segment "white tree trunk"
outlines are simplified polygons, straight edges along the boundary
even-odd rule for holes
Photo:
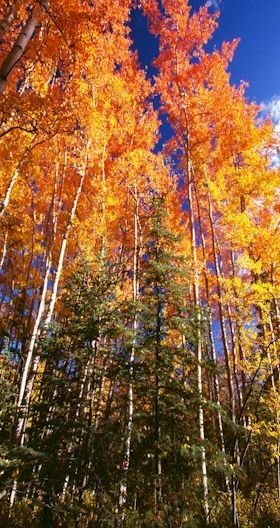
[[[0,271],[1,271],[3,267],[5,262],[5,258],[7,253],[7,247],[8,233],[8,229],[5,233],[4,240],[2,256],[0,263]]]
[[[223,305],[222,304],[222,292],[220,284],[221,282],[221,272],[217,252],[215,234],[211,201],[210,200],[210,196],[208,201],[209,209],[209,216],[212,239],[212,245],[216,278],[218,297],[218,305],[223,345],[226,365],[228,386],[231,409],[231,417],[233,424],[236,424],[236,405],[232,369],[230,358],[230,353],[228,345],[226,328]],[[234,528],[239,528],[239,518],[237,508],[237,482],[234,473],[232,476],[232,520]],[[239,466],[240,464],[240,458],[238,437],[236,434],[232,456],[233,456],[233,463]]]
[[[193,295],[195,304],[197,308],[197,321],[198,325],[197,334],[198,332],[197,341],[197,356],[198,368],[197,372],[198,380],[198,393],[202,402],[203,400],[202,368],[202,346],[200,325],[201,323],[200,302],[199,291],[199,281],[198,264],[196,246],[195,221],[194,218],[194,210],[192,194],[193,182],[192,184],[193,173],[190,160],[188,155],[188,164],[187,168],[188,178],[188,191],[189,213],[191,237],[192,256],[194,268],[194,272]],[[199,433],[201,444],[201,459],[202,481],[204,501],[204,509],[205,521],[208,526],[210,519],[209,498],[208,485],[207,466],[206,461],[205,440],[204,413],[202,403],[199,406],[199,414],[198,418],[199,426]]]
[[[0,218],[2,217],[5,211],[5,210],[9,203],[11,194],[14,186],[18,177],[19,172],[17,167],[14,172],[12,177],[8,185],[4,199],[1,204],[0,207]]]
[[[45,310],[46,298],[48,288],[48,284],[52,262],[50,252],[47,258],[43,288],[38,311],[33,330],[25,363],[21,381],[17,407],[18,409],[23,411],[23,416],[18,420],[17,429],[17,438],[20,439],[20,445],[24,444],[25,431],[26,427],[24,427],[25,422],[26,422],[29,405],[31,398],[34,380],[39,364],[40,356],[36,356],[33,366],[33,375],[27,384],[27,382],[31,363],[32,362],[33,354],[38,336],[40,326],[43,316]],[[24,405],[22,406],[23,401]]]
[[[210,301],[209,286],[207,272],[207,266],[206,251],[205,238],[203,232],[200,203],[196,188],[195,182],[193,181],[196,202],[198,214],[198,220],[203,254],[204,266],[204,270],[205,284],[207,304],[209,308],[209,337],[211,354],[211,358],[215,366],[217,366],[217,357],[215,344],[213,332],[213,323],[212,316],[210,308]],[[224,465],[226,470],[226,453],[224,437],[223,425],[221,412],[219,407],[217,413],[218,422],[218,426],[220,441],[220,445],[223,456]],[[220,389],[218,376],[216,371],[213,376],[214,380],[214,386],[215,400],[220,408]],[[226,489],[229,490],[229,480],[227,476],[225,476],[225,481]]]
[[[68,239],[72,226],[73,221],[75,216],[78,203],[82,190],[87,168],[87,155],[86,160],[83,168],[80,174],[80,181],[74,199],[71,211],[68,220],[65,232],[62,240],[58,262],[50,302],[47,315],[45,321],[45,327],[47,328],[50,323],[52,318],[55,305],[57,299],[57,295],[60,278],[63,267],[64,259],[67,246]],[[87,150],[88,152],[89,142],[87,146]]]
[[[34,349],[38,335],[40,325],[44,311],[49,277],[51,265],[51,258],[49,253],[47,260],[42,294],[36,319],[31,338],[22,376],[17,404],[17,411],[22,415],[18,418],[16,434],[20,445],[24,445],[29,406],[31,398],[34,380],[38,368],[40,357],[36,356],[33,366],[33,375],[30,381],[27,383],[30,367],[32,361]],[[13,484],[12,491],[10,497],[10,506],[12,507],[16,496],[17,486],[17,480],[15,480]]]
[[[107,246],[107,237],[106,214],[106,180],[105,165],[106,149],[106,145],[105,143],[103,148],[102,155],[101,163],[102,171],[102,182],[101,205],[101,211],[102,209],[101,218],[102,225],[101,242],[101,259],[104,260],[106,256]]]
[[[130,463],[131,449],[131,444],[133,425],[133,414],[134,410],[133,391],[133,378],[135,355],[135,350],[137,327],[138,323],[136,314],[135,313],[133,321],[133,331],[134,337],[128,362],[129,364],[129,381],[127,399],[127,418],[125,436],[124,454],[123,461],[123,471],[122,480],[119,493],[119,505],[121,513],[125,505],[127,497],[127,480]],[[133,263],[133,302],[136,303],[139,291],[138,278],[139,252],[139,241],[138,226],[139,220],[137,191],[135,187],[134,197],[135,201],[134,228],[134,240]]]
[[[17,428],[17,435],[20,445],[24,445],[29,405],[31,398],[35,379],[40,361],[40,356],[36,355],[33,365],[32,375],[28,383],[28,377],[35,347],[44,313],[46,304],[46,299],[52,262],[51,250],[49,250],[46,263],[46,268],[41,298],[37,315],[30,342],[22,376],[17,404],[17,410],[22,412],[22,416],[18,419]],[[69,218],[66,231],[66,243],[71,226],[73,221],[86,172],[87,164],[87,159],[81,175],[79,186],[76,192],[71,212]],[[14,481],[14,483],[10,498],[10,505],[12,506],[16,495],[17,481]],[[53,236],[55,235],[57,226],[57,216],[54,204],[53,219]],[[45,329],[53,316],[49,306],[47,318],[44,325]],[[54,191],[54,198],[53,202],[55,205],[55,200],[57,181],[57,170]],[[53,309],[55,304],[54,291],[50,300],[54,302],[50,307]],[[66,168],[66,155],[64,161],[63,176]],[[63,258],[67,244],[62,244],[64,249]],[[61,261],[61,270],[63,263],[63,259]],[[65,235],[63,241],[65,243]]]
[[[0,68],[0,94],[3,93],[6,87],[8,77],[11,72],[23,55],[26,48],[32,37],[38,22],[33,10],[16,41],[7,55],[2,64]]]

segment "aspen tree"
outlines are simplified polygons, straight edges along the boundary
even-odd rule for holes
[[[196,248],[196,239],[194,213],[193,194],[193,181],[194,175],[192,172],[192,167],[188,151],[187,156],[187,195],[189,210],[189,217],[191,237],[192,258],[194,267],[193,299],[198,311],[198,327],[197,350],[197,356],[198,370],[197,374],[198,378],[198,394],[201,399],[201,403],[199,407],[199,425],[200,439],[202,444],[201,449],[202,476],[204,499],[204,507],[206,524],[209,524],[210,518],[208,491],[208,484],[206,458],[206,454],[204,442],[205,442],[204,412],[202,407],[203,397],[202,370],[202,348],[201,335],[200,294],[199,281],[198,264]]]
[[[209,311],[208,317],[209,317],[208,327],[209,335],[208,334],[211,353],[211,358],[216,368],[218,366],[216,349],[213,330],[213,321],[211,309],[211,298],[209,288],[209,280],[207,270],[207,259],[205,239],[203,231],[201,207],[195,181],[193,181],[196,204],[198,217],[199,231],[203,254],[203,272],[205,284],[207,307],[208,305]],[[222,417],[220,409],[221,404],[220,393],[220,386],[218,373],[214,372],[214,380],[215,400],[219,407],[217,412],[218,418],[218,425],[220,441],[221,450],[223,454],[225,469],[226,467],[226,453]],[[229,489],[228,477],[226,475],[225,480],[226,489]]]
[[[139,294],[139,255],[141,251],[141,229],[139,215],[139,199],[136,185],[135,184],[132,193],[135,202],[134,221],[134,236],[133,259],[132,286],[132,299],[135,313],[133,317],[132,327],[133,335],[133,339],[128,360],[129,376],[127,398],[126,423],[124,449],[123,472],[122,481],[120,486],[119,499],[119,505],[121,512],[121,518],[124,518],[123,509],[126,503],[127,495],[127,485],[128,473],[130,465],[133,423],[134,405],[134,398],[133,381],[134,373],[135,351],[137,336],[137,329],[138,321],[136,308],[136,304]]]
[[[20,60],[24,54],[25,50],[33,35],[39,20],[40,14],[36,12],[37,10],[33,8],[28,18],[15,42],[2,63],[0,67],[0,94],[2,94],[6,88],[8,77],[16,65]],[[11,7],[11,9],[7,16],[8,23],[12,21],[13,15],[14,13]],[[42,0],[41,2],[42,6],[46,6],[48,1]],[[17,6],[15,4],[14,9],[15,10]]]
[[[63,237],[60,249],[58,262],[57,267],[55,274],[55,279],[53,284],[51,296],[47,314],[45,321],[46,328],[50,323],[52,318],[55,305],[57,299],[57,295],[60,278],[62,272],[64,259],[67,246],[68,237],[75,217],[76,211],[82,190],[88,167],[88,151],[90,144],[88,140],[85,153],[85,159],[81,164],[82,166],[78,169],[79,179],[78,187],[77,187],[72,206],[67,222],[66,228]]]

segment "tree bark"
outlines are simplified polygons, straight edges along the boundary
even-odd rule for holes
[[[133,377],[134,369],[135,351],[137,328],[138,322],[137,317],[137,313],[134,313],[133,322],[133,341],[128,362],[129,370],[129,380],[127,398],[127,404],[126,415],[127,419],[126,424],[124,454],[122,468],[123,466],[123,474],[119,494],[119,505],[121,516],[121,522],[123,519],[123,509],[126,503],[127,497],[127,488],[128,474],[130,465],[131,449],[131,444],[133,425],[134,402],[133,389]],[[133,261],[133,278],[132,276],[133,299],[134,307],[138,298],[139,290],[138,276],[139,260],[139,235],[138,231],[139,219],[139,206],[136,185],[134,191],[135,206],[134,221],[134,238]]]
[[[1,203],[0,206],[0,218],[2,217],[5,211],[5,210],[9,203],[11,194],[14,186],[18,177],[19,172],[17,167],[14,172],[12,177],[8,185],[4,199]]]
[[[64,259],[67,246],[68,239],[71,229],[76,212],[77,207],[82,190],[84,181],[86,175],[88,158],[88,154],[89,142],[87,146],[86,160],[83,168],[80,174],[80,180],[78,188],[77,188],[72,207],[68,220],[66,228],[61,245],[59,257],[52,291],[51,298],[45,322],[45,327],[47,328],[51,321],[55,305],[57,299],[57,295],[60,278],[63,267]]]
[[[198,261],[197,257],[196,244],[195,224],[193,198],[193,181],[194,176],[189,153],[187,150],[187,196],[189,208],[189,216],[191,239],[191,245],[192,257],[194,268],[193,297],[197,310],[197,366],[197,374],[198,392],[201,402],[199,406],[198,418],[199,428],[199,434],[201,445],[201,459],[202,481],[204,501],[204,514],[206,524],[209,525],[210,521],[208,482],[205,445],[204,409],[202,404],[203,398],[202,369],[202,353],[201,326],[200,299],[199,284]]]
[[[4,241],[2,255],[0,263],[0,272],[3,269],[5,261],[5,259],[7,252],[7,246],[8,234],[8,230],[6,230],[4,237]]]
[[[24,408],[24,416],[19,419],[17,426],[17,438],[20,439],[20,445],[24,445],[25,428],[32,391],[40,360],[40,356],[37,354],[33,363],[32,376],[27,382],[31,364],[43,317],[45,311],[49,280],[52,263],[52,248],[57,230],[58,212],[60,205],[61,196],[58,197],[57,209],[56,207],[58,174],[58,165],[57,163],[55,175],[53,197],[50,209],[52,212],[52,224],[53,222],[52,234],[46,261],[46,265],[45,274],[39,307],[30,341],[26,360],[22,377],[18,401],[18,411],[22,405],[22,403],[25,399]],[[65,175],[66,165],[66,156],[65,154],[63,169],[63,180]]]
[[[16,40],[10,51],[7,55],[2,64],[0,68],[0,94],[2,94],[6,88],[8,77],[25,52],[26,48],[32,37],[38,22],[37,16],[35,14],[34,9],[30,15],[27,21],[22,29],[20,34]]]
[[[198,222],[202,247],[204,264],[204,279],[205,285],[207,306],[209,307],[209,319],[208,324],[209,340],[211,359],[216,367],[217,365],[217,357],[213,331],[212,313],[211,312],[210,301],[209,282],[207,274],[206,255],[206,251],[205,238],[203,232],[202,219],[200,203],[197,191],[197,188],[194,181],[194,189],[195,193],[196,203],[198,214]],[[217,413],[218,423],[218,428],[220,440],[220,444],[221,450],[223,454],[224,464],[226,468],[226,453],[224,435],[221,411],[218,409]],[[213,376],[214,380],[214,397],[217,404],[220,408],[220,389],[218,376],[215,371]],[[225,476],[225,485],[227,490],[229,490],[229,481],[227,476]]]
[[[23,372],[21,382],[17,406],[18,411],[23,411],[23,416],[19,418],[17,426],[17,438],[20,439],[20,445],[24,445],[25,429],[24,424],[25,422],[33,387],[33,380],[27,381],[34,350],[35,347],[40,325],[45,309],[45,305],[48,286],[49,278],[52,262],[50,253],[46,262],[46,270],[44,280],[43,288],[38,311],[33,330],[25,363]],[[40,358],[37,356],[33,366],[33,373],[35,377],[38,367]],[[22,406],[24,400],[24,406]]]

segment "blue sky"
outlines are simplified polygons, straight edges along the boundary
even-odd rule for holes
[[[211,10],[220,9],[219,26],[214,35],[212,43],[219,47],[223,40],[231,40],[237,37],[241,39],[230,67],[232,84],[238,84],[242,80],[248,81],[249,85],[246,93],[249,99],[261,103],[265,103],[272,112],[273,116],[280,126],[280,0],[208,0]],[[133,34],[136,43],[136,47],[139,51],[142,65],[148,65],[148,73],[152,73],[149,64],[156,50],[152,37],[147,35],[145,29],[145,22],[134,16],[133,21]],[[191,0],[190,3],[194,10],[205,4],[205,0]]]
[[[280,69],[279,65],[280,49],[280,0],[208,0],[212,5],[220,8],[219,28],[215,31],[214,42],[218,47],[223,40],[230,40],[239,36],[241,40],[230,68],[232,75],[232,82],[237,83],[241,80],[247,80],[250,85],[247,92],[248,96],[259,103],[269,99],[274,95],[280,94]],[[192,0],[191,4],[195,9],[204,3],[200,0]]]

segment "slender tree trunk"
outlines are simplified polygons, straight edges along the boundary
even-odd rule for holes
[[[51,321],[55,305],[57,299],[57,295],[60,278],[63,267],[64,259],[67,246],[68,239],[72,226],[80,196],[82,192],[83,185],[86,174],[87,168],[87,153],[86,155],[86,160],[83,168],[80,174],[80,181],[74,199],[71,211],[69,217],[61,245],[58,263],[57,266],[50,302],[47,315],[45,321],[45,328],[49,325]],[[87,146],[87,150],[88,152],[89,142]]]
[[[9,203],[11,194],[14,186],[17,180],[19,172],[17,167],[14,172],[12,177],[8,185],[5,196],[0,206],[0,218],[2,217],[5,211],[5,210]]]
[[[200,203],[195,182],[194,183],[194,187],[195,195],[198,214],[198,221],[200,233],[200,238],[202,246],[204,265],[204,279],[205,285],[207,306],[209,307],[209,319],[208,323],[209,341],[211,354],[211,358],[215,366],[217,366],[217,357],[214,337],[213,332],[213,326],[211,309],[210,302],[209,282],[207,272],[207,266],[206,251],[205,238],[203,233],[202,222],[201,210]],[[221,450],[223,454],[224,464],[226,468],[226,453],[223,428],[222,417],[220,410],[218,409],[217,414],[220,443]],[[216,403],[220,408],[220,389],[218,376],[215,371],[213,376],[214,380],[214,395]],[[227,490],[229,490],[229,481],[227,476],[225,476],[225,485]]]
[[[263,309],[256,305],[256,309],[259,315],[260,326],[262,330],[262,334],[264,338],[269,337],[269,342],[266,346],[266,354],[268,361],[270,372],[271,386],[275,396],[278,392],[277,383],[275,379],[275,368],[277,369],[278,375],[278,383],[280,383],[280,374],[279,353],[276,344],[276,337],[271,316],[271,311],[265,316],[263,312]],[[276,461],[277,475],[276,473],[278,500],[280,501],[280,427],[280,414],[278,408],[278,404],[277,403],[276,414],[276,424],[278,433],[277,440],[277,456]],[[277,308],[278,304],[274,297],[272,296],[276,310],[277,328],[277,332],[279,329],[278,311]],[[257,283],[256,276],[252,273],[252,278],[255,283]],[[274,283],[273,271],[272,273],[272,285]],[[271,349],[273,353],[273,359],[271,355]],[[268,332],[267,324],[270,327]]]
[[[45,310],[46,298],[50,273],[52,262],[50,253],[49,252],[46,263],[46,269],[41,298],[38,311],[33,330],[25,363],[23,372],[21,382],[17,406],[19,411],[23,411],[23,416],[19,418],[17,426],[17,438],[20,439],[20,445],[24,445],[25,430],[24,423],[26,422],[33,386],[33,378],[36,374],[40,359],[39,355],[36,357],[33,367],[33,375],[27,384],[30,367],[32,360],[38,334],[43,315]],[[23,401],[24,401],[24,405],[22,406]]]
[[[198,418],[199,424],[199,433],[201,445],[201,459],[202,479],[204,502],[204,509],[205,521],[208,526],[210,522],[209,495],[208,488],[208,482],[206,458],[205,443],[204,412],[202,403],[203,399],[202,366],[202,347],[201,324],[200,299],[199,284],[198,261],[197,257],[196,244],[195,221],[194,215],[193,194],[193,181],[194,176],[189,156],[189,152],[187,152],[187,175],[188,179],[187,184],[187,194],[189,209],[189,215],[191,239],[191,243],[192,257],[194,268],[193,297],[197,310],[197,364],[198,362],[197,372],[198,392],[201,402],[199,406],[199,414]]]
[[[237,340],[236,330],[234,326],[231,307],[227,302],[226,307],[228,316],[228,320],[230,332],[232,348],[232,356],[233,370],[238,401],[239,409],[242,409],[244,400],[243,395],[243,387],[245,387],[245,383],[240,382],[240,376],[238,371],[237,348],[238,338]],[[243,414],[242,418],[244,427],[246,427],[246,418]],[[242,367],[243,369],[243,364]],[[244,375],[244,370],[243,373]]]
[[[277,394],[277,383],[275,377],[274,371],[275,369],[274,365],[276,362],[278,374],[278,379],[280,370],[277,349],[275,343],[276,343],[276,339],[271,318],[271,315],[269,315],[269,326],[272,342],[272,349],[274,353],[274,363],[273,361],[269,349],[267,354],[269,362],[271,374],[271,383],[275,398]],[[278,435],[277,438],[277,455],[276,459],[277,475],[277,486],[278,498],[280,502],[280,414],[278,408],[278,404],[276,403],[277,408],[276,409],[276,423]]]
[[[27,356],[21,381],[18,403],[18,410],[20,410],[23,401],[25,402],[23,410],[24,414],[19,420],[17,426],[17,438],[20,439],[20,445],[24,444],[25,431],[28,411],[35,379],[40,360],[39,354],[37,354],[33,363],[32,375],[28,382],[27,382],[34,351],[39,334],[41,323],[45,312],[46,300],[50,275],[52,264],[52,256],[51,249],[56,235],[58,218],[58,211],[56,211],[56,200],[58,176],[58,166],[57,164],[55,175],[53,197],[50,208],[50,212],[52,209],[52,222],[53,226],[52,233],[52,241],[50,241],[50,248],[47,255],[46,261],[44,282],[38,311],[30,341]],[[66,164],[66,157],[64,158],[63,173],[63,179],[65,174]],[[58,200],[57,209],[59,209],[61,197],[59,195]]]
[[[119,506],[121,514],[121,521],[123,521],[123,516],[124,514],[123,509],[126,503],[127,497],[127,488],[128,474],[130,465],[131,449],[131,444],[133,424],[134,401],[133,398],[133,377],[134,371],[135,351],[137,328],[138,323],[137,318],[137,314],[135,311],[133,319],[133,341],[128,362],[129,370],[129,379],[127,399],[125,440],[123,464],[122,463],[123,471],[122,482],[121,482],[119,494]],[[138,278],[139,256],[139,235],[138,231],[139,219],[139,206],[136,186],[135,185],[134,194],[135,203],[134,224],[134,239],[133,262],[133,276],[132,280],[133,292],[133,298],[134,308],[138,297],[139,289]]]
[[[197,373],[198,379],[198,391],[201,402],[203,401],[202,366],[202,359],[201,324],[200,301],[199,282],[198,263],[196,247],[195,219],[194,215],[193,194],[193,188],[195,191],[195,184],[194,171],[192,165],[189,146],[191,137],[189,125],[188,112],[185,95],[178,82],[177,86],[182,105],[182,110],[185,122],[186,141],[184,138],[184,148],[186,163],[187,189],[187,197],[189,208],[189,216],[191,240],[191,248],[194,267],[193,297],[197,310],[198,335],[197,336],[197,355],[198,369]],[[205,440],[204,415],[202,402],[199,406],[199,414],[198,418],[199,424],[199,433],[201,445],[201,459],[202,481],[204,501],[203,507],[206,525],[210,524],[209,494],[208,487],[208,480],[206,459]]]
[[[212,246],[213,255],[217,289],[218,297],[218,306],[220,322],[222,339],[225,357],[227,375],[228,385],[228,389],[229,397],[231,405],[231,417],[234,422],[236,422],[236,410],[234,390],[233,378],[231,366],[230,355],[227,339],[226,325],[225,320],[223,307],[222,303],[221,278],[220,267],[218,259],[218,255],[216,245],[216,241],[214,225],[212,207],[209,197],[208,207],[209,205],[209,216],[211,232]]]
[[[241,329],[240,321],[242,321],[242,317],[238,301],[238,295],[234,284],[233,291],[234,291],[235,307],[237,317],[235,337],[236,341],[236,347],[238,347],[238,359],[240,364],[244,367],[247,363],[247,359],[244,353],[243,348]],[[246,376],[244,372],[244,368],[242,368],[241,375],[241,386],[240,393],[242,401],[243,406],[244,397],[246,386]],[[235,279],[236,275],[236,271],[234,253],[233,248],[231,251],[231,260],[233,279]]]
[[[20,445],[24,445],[25,436],[26,420],[34,382],[39,364],[40,358],[38,354],[33,364],[33,373],[28,385],[27,383],[30,367],[41,321],[44,313],[47,290],[48,290],[49,277],[52,264],[51,252],[49,252],[47,262],[44,282],[41,300],[33,331],[21,381],[17,407],[18,411],[22,410],[24,414],[19,420],[17,426],[17,437],[20,441]],[[46,329],[51,320],[55,304],[59,281],[63,265],[64,258],[68,237],[76,211],[77,206],[87,169],[87,158],[80,176],[80,180],[78,188],[75,195],[61,247],[58,265],[50,304],[44,326]],[[10,498],[10,505],[12,506],[16,495],[17,483],[15,480]],[[25,403],[24,408],[21,407],[25,398]],[[58,221],[55,214],[55,222]],[[56,231],[56,223],[54,228]]]
[[[36,357],[33,366],[33,375],[29,383],[27,382],[34,349],[39,330],[39,326],[41,322],[45,307],[45,303],[47,291],[49,275],[51,266],[51,259],[49,254],[46,265],[46,269],[41,300],[40,301],[39,307],[26,359],[25,361],[24,368],[21,379],[19,394],[17,404],[17,413],[20,413],[17,423],[16,431],[16,435],[20,445],[24,445],[28,413],[32,392],[34,379],[39,365],[39,356]],[[16,496],[17,486],[17,480],[14,480],[12,490],[10,497],[10,506],[12,507]]]
[[[3,199],[0,203],[0,219],[2,218],[5,212],[5,211],[9,204],[11,196],[15,183],[16,183],[19,176],[20,168],[23,163],[25,160],[28,154],[32,149],[32,144],[34,140],[34,138],[33,138],[23,154],[14,171],[6,189],[5,195]]]
[[[79,421],[82,410],[82,401],[84,394],[88,373],[90,366],[91,358],[87,363],[84,371],[83,378],[79,390],[78,398],[78,402],[75,414],[74,423]],[[71,446],[68,451],[69,456],[70,454],[70,459],[67,473],[64,480],[62,492],[61,497],[62,501],[64,502],[66,494],[70,481],[70,472],[75,462],[75,458],[73,452],[73,447]],[[84,430],[81,430],[80,434],[79,443],[81,443],[83,435]],[[78,464],[76,461],[76,467],[75,476],[77,473],[78,468]]]
[[[222,339],[225,357],[227,376],[228,388],[231,410],[231,417],[233,424],[236,424],[236,407],[234,387],[232,370],[230,357],[230,353],[227,340],[226,325],[225,323],[224,312],[222,301],[222,293],[220,284],[221,278],[221,274],[216,245],[216,241],[213,217],[211,201],[209,196],[208,202],[209,210],[208,208],[212,239],[212,246],[216,279],[218,298],[218,306],[221,330]],[[233,473],[232,480],[232,518],[233,528],[239,528],[239,521],[237,509],[236,495],[237,487],[237,483],[235,475]],[[239,452],[238,437],[236,432],[232,456],[233,456],[233,462],[240,466],[240,457]]]
[[[224,325],[226,328],[225,319],[228,321],[228,326],[230,335],[231,347],[231,353],[229,356],[230,368],[232,368],[232,376],[235,382],[236,392],[239,404],[239,409],[242,409],[244,399],[243,397],[242,382],[240,388],[240,374],[238,371],[238,365],[240,365],[237,348],[237,343],[238,343],[234,324],[233,319],[232,307],[227,300],[223,305],[222,297],[223,293],[222,288],[220,284],[221,280],[224,279],[223,268],[223,260],[221,255],[219,245],[215,233],[214,224],[212,220],[214,242],[217,259],[216,257],[216,268],[218,272],[217,277],[217,282],[219,294],[224,321]],[[237,295],[234,287],[234,297],[237,301]],[[233,278],[235,275],[234,266],[232,269]],[[246,421],[243,415],[244,426],[246,427]],[[233,264],[232,257],[232,251],[231,254],[231,264]]]
[[[157,512],[159,507],[162,502],[162,465],[161,454],[160,450],[159,445],[161,438],[161,428],[160,405],[160,378],[159,374],[160,370],[160,364],[161,360],[160,349],[161,324],[160,319],[160,307],[159,305],[157,316],[157,341],[156,346],[155,369],[155,394],[154,401],[155,423],[155,475],[156,473],[155,482],[155,512]]]
[[[103,148],[102,155],[101,163],[102,171],[102,185],[101,204],[102,216],[101,220],[102,222],[101,245],[101,258],[104,260],[106,256],[107,246],[107,237],[106,214],[106,176],[105,167],[106,149],[106,145],[105,143]]]
[[[0,272],[3,269],[5,261],[5,259],[7,252],[7,246],[8,234],[8,230],[6,230],[4,237],[4,242],[3,246],[2,257],[0,263]]]
[[[273,302],[275,314],[275,332],[274,332],[272,320],[270,314],[270,327],[273,337],[273,342],[276,343],[276,339],[280,337],[280,313],[279,300],[273,294]],[[277,444],[278,444],[277,465],[277,476],[278,498],[280,502],[280,416],[278,411],[277,416],[278,437]],[[276,344],[274,344],[275,354],[277,358],[278,370],[278,383],[280,386],[280,366],[279,353],[276,349]],[[273,263],[271,263],[271,281],[273,286],[275,286],[274,267]],[[276,336],[275,334],[276,331]]]

